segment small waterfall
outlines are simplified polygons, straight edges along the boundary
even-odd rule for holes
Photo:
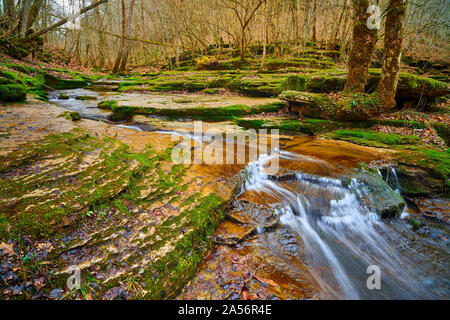
[[[378,215],[374,212],[361,200],[361,196],[369,196],[363,183],[355,179],[345,184],[340,179],[310,175],[298,172],[293,180],[281,184],[268,176],[265,172],[265,165],[275,154],[262,156],[256,161],[248,164],[244,172],[246,180],[242,191],[249,190],[269,195],[279,200],[276,206],[282,226],[287,227],[299,238],[304,248],[305,256],[296,258],[303,260],[310,266],[309,270],[312,276],[322,289],[324,297],[329,298],[363,299],[416,298],[428,298],[432,295],[421,289],[420,276],[413,273],[414,267],[395,250],[402,244],[390,242],[388,236],[391,231]],[[373,264],[381,268],[382,275],[382,290],[375,292],[367,288],[366,281],[369,276],[366,269]],[[278,156],[299,161],[316,161],[309,158],[289,153],[280,152]],[[396,182],[396,172],[392,169],[390,179]]]
[[[391,186],[393,190],[400,194],[400,185],[398,179],[397,172],[395,168],[396,167],[390,166],[387,168],[386,180],[385,180],[387,184]]]

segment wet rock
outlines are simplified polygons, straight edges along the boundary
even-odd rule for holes
[[[253,235],[256,231],[256,227],[247,227],[239,225],[230,221],[225,221],[220,224],[216,231],[214,235],[214,240],[216,244],[229,245],[236,245],[236,244],[244,241]]]
[[[70,96],[66,94],[61,92],[58,97],[58,99],[63,100],[69,100],[70,98]]]
[[[450,201],[447,199],[425,198],[414,198],[414,203],[420,211],[422,215],[428,219],[445,223],[450,224]]]
[[[396,192],[376,173],[369,173],[366,171],[358,170],[353,174],[353,178],[357,180],[358,184],[355,186],[351,186],[352,188],[356,188],[357,193],[361,201],[362,201],[370,208],[378,213],[383,218],[398,218],[401,214],[406,206],[406,203],[402,196]]]
[[[77,100],[83,101],[90,100],[94,101],[98,99],[97,98],[96,96],[77,96],[76,99]]]
[[[444,194],[446,189],[444,180],[440,179],[433,178],[428,172],[422,169],[413,167],[409,167],[401,165],[397,167],[398,182],[399,181],[401,193],[408,197],[427,196],[435,196],[439,195]]]
[[[270,229],[275,227],[279,222],[279,218],[276,214],[276,209],[266,206],[262,204],[257,204],[250,202],[246,200],[238,200],[233,202],[232,208],[226,212],[228,220],[245,225],[250,225],[259,228]]]
[[[70,89],[83,88],[87,86],[89,84],[84,80],[62,79],[59,78],[47,73],[44,73],[44,78],[45,84],[49,87],[56,89]]]

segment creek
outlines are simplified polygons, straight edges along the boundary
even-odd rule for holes
[[[257,231],[251,239],[240,243],[243,252],[254,257],[265,257],[261,268],[267,270],[267,277],[273,279],[305,279],[315,290],[314,298],[339,299],[447,299],[449,290],[448,242],[441,240],[448,236],[448,224],[423,220],[418,213],[406,207],[398,218],[382,219],[377,209],[380,199],[370,186],[370,182],[354,170],[359,161],[364,162],[370,157],[356,147],[342,147],[334,142],[316,141],[309,137],[291,137],[281,142],[281,150],[273,150],[267,154],[260,154],[258,159],[249,162],[238,171],[241,176],[241,190],[234,200],[233,209],[237,215],[244,218],[242,222],[254,226]],[[111,97],[132,100],[137,94],[127,95],[78,89],[50,92],[51,101],[59,106],[80,113],[83,118],[105,121],[109,113],[96,107],[97,101],[76,100],[75,96],[88,95],[106,100]],[[153,131],[189,137],[192,121],[168,121],[164,119],[138,116],[130,123],[121,123],[116,126],[141,131]],[[390,168],[382,179],[387,182],[383,186],[388,196],[398,192],[395,168]],[[151,101],[152,97],[159,103],[176,105],[177,96],[143,95],[137,101]],[[381,289],[369,289],[366,282],[371,275],[371,265],[380,270]],[[269,160],[276,156],[280,157],[281,173],[275,176],[267,172]],[[221,123],[209,123],[207,128],[222,132],[226,130],[244,131],[240,128]],[[407,221],[410,215],[417,216],[424,226],[415,232]],[[61,92],[67,93],[70,98],[66,100],[57,99]],[[260,215],[262,206],[271,213],[264,217]],[[218,97],[215,103],[219,104],[227,97]],[[188,102],[195,106],[195,96]]]

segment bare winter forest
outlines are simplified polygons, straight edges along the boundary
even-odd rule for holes
[[[342,51],[344,61],[350,48],[353,24],[351,0],[208,0],[136,0],[132,1],[110,0],[107,5],[101,5],[106,1],[97,1],[99,5],[86,14],[76,18],[49,33],[44,34],[45,42],[63,51],[65,59],[100,70],[113,69],[120,52],[126,57],[120,68],[124,69],[128,58],[130,66],[153,65],[162,65],[187,51],[207,50],[210,45],[217,45],[220,59],[220,45],[236,45],[242,55],[247,53],[248,46],[267,43],[273,44],[278,55],[285,55],[285,45],[294,45],[304,48],[307,42],[317,42],[321,48],[335,49],[337,45]],[[408,2],[405,33],[406,42],[404,50],[406,54],[426,58],[448,58],[449,40],[450,2],[445,0],[414,0]],[[47,28],[86,7],[91,2],[78,0],[36,0],[22,1],[4,0],[3,12],[17,35],[29,35]],[[385,16],[386,1],[380,0],[381,14]],[[384,38],[384,22],[379,33],[379,44]],[[11,32],[10,28],[4,28],[3,39]],[[288,53],[295,55],[296,51]]]
[[[449,300],[450,284],[450,178],[450,0],[0,0],[0,300],[173,300],[163,312],[168,314],[208,316],[218,312],[203,301],[196,310],[184,300],[227,300],[228,315],[268,315],[272,300],[299,300],[289,307],[303,311],[302,300],[417,300]],[[235,300],[265,300],[248,308],[234,308]],[[278,317],[288,304],[280,303],[272,314]]]

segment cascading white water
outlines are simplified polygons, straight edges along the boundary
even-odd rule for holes
[[[410,263],[399,255],[395,247],[400,243],[391,243],[386,236],[390,231],[380,217],[361,200],[362,196],[370,196],[361,182],[355,179],[344,185],[340,179],[314,176],[298,172],[287,188],[265,173],[265,164],[274,157],[279,156],[283,159],[295,159],[295,161],[317,161],[312,159],[286,152],[263,155],[256,161],[248,164],[244,172],[246,180],[242,191],[254,191],[267,194],[279,200],[277,204],[281,225],[289,228],[303,242],[306,262],[310,267],[310,273],[321,287],[325,297],[354,299],[367,298],[426,298],[430,297],[421,287]],[[368,276],[367,267],[373,265],[380,267],[383,279],[383,289],[375,292],[368,289],[366,283]]]
[[[393,167],[389,166],[387,169],[386,182],[388,184],[398,193],[400,193],[400,185],[399,183],[396,169]]]

